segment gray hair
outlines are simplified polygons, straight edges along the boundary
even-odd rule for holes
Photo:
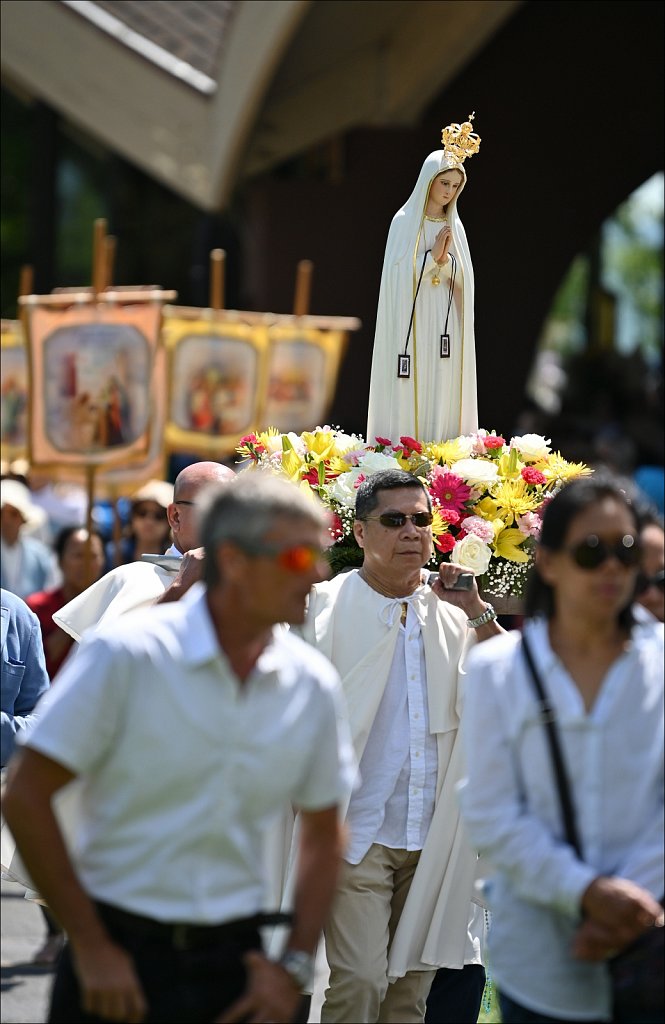
[[[205,550],[204,577],[208,589],[217,586],[222,579],[215,555],[216,550],[221,543],[229,542],[248,547],[259,545],[278,519],[304,520],[324,529],[327,525],[327,514],[318,499],[312,500],[294,484],[267,471],[248,470],[242,473],[230,484],[214,484],[204,491],[200,500],[201,527],[200,532],[201,542]]]

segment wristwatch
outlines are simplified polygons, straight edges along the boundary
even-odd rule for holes
[[[487,624],[493,621],[497,618],[497,613],[491,604],[487,603],[485,610],[478,616],[471,619],[467,619],[467,625],[472,628],[478,628]]]
[[[300,991],[311,987],[314,976],[314,957],[301,950],[287,949],[278,961],[280,965],[289,975]]]

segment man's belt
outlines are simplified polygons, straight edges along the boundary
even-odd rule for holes
[[[207,925],[184,922],[164,922],[127,911],[112,905],[97,901],[96,906],[103,921],[111,927],[115,926],[128,932],[153,938],[158,942],[180,950],[201,948],[232,941],[236,942],[248,939],[262,927],[288,924],[292,923],[293,916],[284,912],[260,913],[244,918],[236,919],[216,925]]]

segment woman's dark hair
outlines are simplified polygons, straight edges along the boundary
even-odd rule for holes
[[[407,488],[419,489],[426,497],[430,511],[431,509],[431,500],[429,494],[422,481],[417,477],[405,471],[388,469],[375,473],[364,480],[358,488],[356,496],[355,515],[356,520],[363,520],[378,507],[378,495],[380,491]]]
[[[598,471],[591,477],[577,479],[564,486],[546,507],[543,515],[542,528],[539,542],[540,546],[554,552],[562,550],[571,523],[581,512],[607,498],[612,498],[628,510],[638,531],[638,516],[630,499],[614,478]],[[542,615],[549,619],[553,616],[555,608],[553,588],[545,582],[535,567],[531,575],[525,601],[525,613],[527,617]],[[629,631],[634,622],[631,608],[632,600],[619,612],[618,624]]]
[[[69,525],[62,528],[57,535],[55,540],[53,546],[58,562],[60,562],[65,552],[68,542],[73,535],[83,530],[87,533],[86,527],[79,525]],[[91,536],[98,536],[103,550],[104,548],[104,541],[100,532],[95,529],[90,530]]]

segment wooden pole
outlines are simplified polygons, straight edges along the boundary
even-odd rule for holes
[[[117,240],[115,236],[108,235],[104,239],[104,288],[111,288],[113,284],[115,261],[117,246]]]
[[[91,569],[92,557],[92,536],[93,520],[94,488],[96,467],[89,463],[86,467],[87,516],[86,514],[86,529],[87,533],[84,558],[86,586],[90,586],[93,582]]]
[[[106,219],[99,218],[94,221],[93,232],[93,256],[92,279],[92,286],[95,293],[103,291],[104,287],[105,265],[105,242],[107,223]]]
[[[300,260],[297,266],[297,270],[293,312],[297,316],[307,316],[309,309],[312,277],[313,271],[313,262],[309,260]]]
[[[20,270],[19,287],[19,296],[32,294],[34,282],[34,269],[32,265],[27,264],[22,266]]]
[[[222,249],[213,249],[210,254],[210,307],[214,310],[223,310],[225,297],[224,291],[225,279],[225,266],[226,252]]]

